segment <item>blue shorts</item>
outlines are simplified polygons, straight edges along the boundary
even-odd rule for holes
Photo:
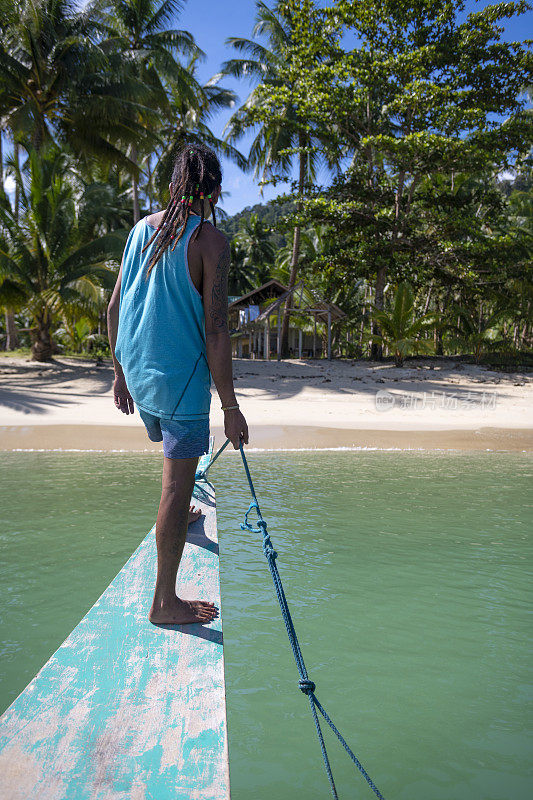
[[[163,452],[165,457],[175,459],[198,457],[207,453],[209,449],[209,417],[193,420],[179,420],[163,419],[137,407],[139,414],[145,425],[150,440],[154,442],[163,442]]]

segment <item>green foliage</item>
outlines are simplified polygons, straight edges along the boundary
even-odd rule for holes
[[[433,344],[430,340],[421,338],[421,334],[435,327],[437,321],[434,314],[417,315],[412,289],[405,281],[398,285],[390,311],[386,311],[373,307],[372,316],[378,323],[381,332],[379,335],[373,334],[372,338],[384,345],[394,354],[395,365],[401,367],[406,356],[413,352],[432,352]]]
[[[84,345],[88,340],[93,328],[94,322],[87,317],[83,316],[72,319],[64,318],[64,325],[54,331],[54,337],[62,344],[77,353],[81,353]]]
[[[338,243],[328,263],[335,265],[339,281],[364,279],[373,283],[374,305],[383,310],[386,281],[410,281],[416,287],[432,283],[456,293],[472,292],[481,285],[504,290],[507,282],[531,271],[530,234],[517,226],[509,231],[509,208],[497,182],[502,169],[524,169],[532,144],[533,120],[522,89],[531,79],[531,55],[523,43],[502,41],[500,20],[524,13],[528,4],[521,2],[490,6],[461,20],[462,0],[414,1],[408,8],[399,0],[337,0],[326,8],[309,0],[289,0],[279,5],[280,13],[291,14],[292,38],[284,47],[284,59],[276,86],[264,81],[255,119],[281,125],[288,103],[314,132],[331,161],[335,154],[342,154],[341,168],[329,187],[310,187],[299,220],[304,225],[314,221],[328,225]]]
[[[449,324],[448,330],[452,335],[449,341],[451,347],[473,352],[476,363],[479,363],[483,354],[488,351],[493,352],[505,348],[505,341],[501,336],[501,324],[507,309],[505,304],[500,301],[494,307],[483,312],[483,308],[454,305],[450,310],[450,316],[457,318],[455,324]]]
[[[38,151],[31,149],[23,172],[12,159],[7,162],[20,194],[21,208],[17,218],[6,196],[0,197],[0,276],[3,286],[15,287],[35,326],[32,353],[36,360],[49,360],[52,352],[50,329],[53,317],[67,318],[72,309],[94,311],[102,308],[104,300],[104,289],[111,289],[116,279],[116,264],[120,260],[127,231],[110,233],[88,241],[81,240],[77,223],[74,173],[68,157],[54,145],[45,145]]]
[[[220,229],[230,240],[235,236],[241,225],[241,220],[247,220],[254,214],[267,230],[269,230],[269,238],[272,244],[276,249],[283,247],[287,244],[287,239],[285,235],[277,230],[278,225],[283,223],[284,219],[294,214],[296,206],[294,202],[290,201],[283,202],[273,201],[268,202],[246,207],[241,211],[221,221],[219,225]]]
[[[523,1],[495,4],[466,14],[464,0],[339,0],[280,0],[269,6],[260,0],[250,38],[235,36],[228,41],[235,53],[208,82],[198,80],[198,62],[204,55],[190,34],[178,28],[181,0],[92,0],[82,8],[64,0],[5,1],[0,26],[0,102],[3,141],[13,141],[13,157],[1,160],[17,185],[11,202],[0,188],[0,304],[21,327],[32,324],[33,357],[49,357],[52,329],[70,349],[84,348],[105,353],[105,336],[98,334],[127,231],[142,212],[166,202],[174,154],[184,141],[203,141],[263,182],[289,181],[292,190],[269,203],[256,205],[219,222],[231,243],[230,295],[238,295],[274,276],[291,286],[301,277],[310,289],[340,306],[347,316],[333,327],[334,350],[339,354],[360,354],[366,342],[375,358],[384,346],[399,357],[426,345],[416,322],[437,317],[436,352],[457,348],[482,361],[488,353],[519,354],[531,347],[533,210],[533,169],[532,56],[527,43],[503,41],[502,23],[519,18],[530,6]],[[222,85],[223,76],[253,81],[247,97],[234,112],[221,139],[210,128],[215,114],[236,104],[237,95]],[[252,133],[252,145],[246,158],[235,145],[244,133]],[[400,286],[392,303],[388,286]]]
[[[30,144],[38,150],[47,143],[54,141],[76,153],[80,165],[87,165],[94,157],[106,163],[129,168],[131,163],[124,152],[124,144],[145,135],[145,129],[135,121],[135,115],[144,105],[149,90],[136,82],[126,67],[122,52],[114,50],[105,53],[96,40],[103,30],[100,0],[93,0],[80,9],[65,0],[40,0],[36,2],[17,2],[6,0],[3,5],[10,23],[4,26],[0,50],[1,79],[0,84],[0,107],[2,111],[3,128],[10,129],[15,139]]]
[[[269,232],[256,215],[254,214],[242,220],[234,240],[243,256],[243,265],[254,270],[259,282],[263,283],[268,277],[269,268],[274,259],[274,248],[268,236]]]

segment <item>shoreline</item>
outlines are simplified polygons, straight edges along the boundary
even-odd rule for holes
[[[250,444],[245,448],[249,452],[347,450],[408,451],[533,452],[533,429],[480,427],[475,429],[421,430],[377,430],[288,425],[270,426],[255,425],[251,431]],[[29,425],[0,426],[0,452],[127,452],[162,453],[162,443],[151,443],[142,426],[76,425]],[[225,439],[222,428],[213,424],[211,431],[218,447]]]
[[[343,449],[509,451],[533,451],[533,375],[517,372],[505,373],[446,357],[440,360],[416,358],[400,369],[389,363],[313,359],[276,361],[233,359],[236,396],[250,428],[249,450],[261,451]],[[62,356],[47,364],[39,364],[20,357],[4,355],[0,360],[0,450],[51,450],[161,452],[161,444],[150,442],[137,411],[132,415],[121,414],[113,404],[113,370],[110,363],[97,364]],[[211,430],[219,444],[223,441],[223,417],[217,394],[213,391],[210,420]]]

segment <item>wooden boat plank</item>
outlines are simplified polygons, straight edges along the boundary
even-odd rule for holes
[[[147,621],[156,565],[155,525],[104,593],[52,657],[0,719],[0,800],[181,800],[228,800],[229,786],[225,693],[221,616],[209,626],[194,625],[155,627]],[[205,516],[191,525],[179,573],[180,593],[188,599],[205,598],[220,606],[218,547],[214,490],[203,482],[194,492]]]

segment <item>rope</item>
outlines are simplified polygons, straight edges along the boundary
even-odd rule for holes
[[[268,564],[285,626],[300,678],[298,684],[299,688],[308,698],[332,795],[337,800],[338,796],[317,710],[329,726],[357,768],[379,800],[385,800],[383,796],[349,746],[315,695],[316,684],[309,678],[290,612],[280,575],[276,563],[277,554],[272,544],[265,520],[262,515],[248,465],[241,440],[240,451],[244,468],[252,499],[240,529],[262,534],[262,548]],[[206,479],[207,471],[229,443],[229,438],[211,460],[205,470],[197,474],[196,479]],[[252,511],[256,511],[257,521],[255,528],[247,519]]]
[[[207,480],[207,473],[212,465],[231,441],[228,438],[223,446],[219,449],[215,455],[209,462],[205,469],[202,471],[200,470],[196,472],[195,477],[195,481],[202,480]]]

